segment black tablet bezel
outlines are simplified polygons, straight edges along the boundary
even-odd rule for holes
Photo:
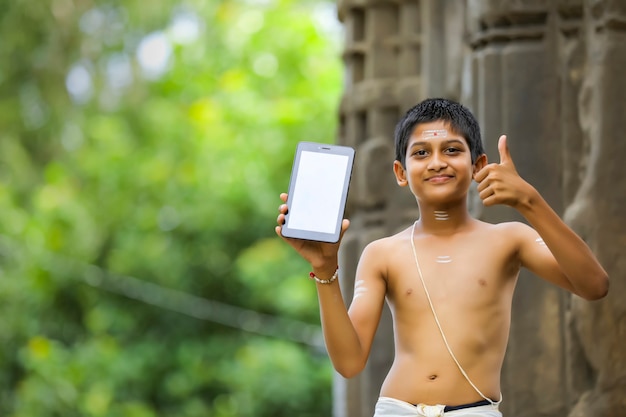
[[[287,227],[289,215],[289,211],[286,215],[285,222],[281,229],[281,234],[285,237],[322,242],[335,243],[339,240],[341,233],[341,226],[344,216],[354,162],[355,151],[352,147],[345,146],[303,141],[298,143],[295,154],[291,174],[287,203],[288,207],[291,207],[292,198],[295,194],[295,187],[300,165],[301,154],[306,151],[311,152],[347,156],[348,162],[343,179],[342,194],[335,224],[335,229],[333,233],[328,233],[299,229],[295,229]]]

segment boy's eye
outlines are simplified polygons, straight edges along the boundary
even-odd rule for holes
[[[417,149],[419,150],[415,150],[412,155],[417,156],[423,156],[427,155],[427,151],[423,149]]]
[[[456,148],[448,148],[446,151],[449,153],[455,153],[460,152],[460,150]]]

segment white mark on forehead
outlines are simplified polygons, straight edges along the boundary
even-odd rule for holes
[[[355,287],[353,300],[359,297],[368,291],[363,280],[357,280],[355,284]]]
[[[437,130],[427,130],[422,132],[422,138],[427,139],[425,138],[442,137],[447,137],[448,135],[448,131],[444,129],[439,129]]]
[[[449,219],[449,215],[447,211],[439,211],[435,210],[434,213],[435,220],[447,220]]]
[[[541,246],[546,246],[546,245],[543,239],[541,238],[537,238],[535,241]]]
[[[450,263],[452,262],[452,258],[450,256],[444,255],[446,256],[439,256],[436,258],[436,262],[438,263],[447,264],[445,263]]]

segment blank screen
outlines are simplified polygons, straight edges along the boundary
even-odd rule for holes
[[[287,228],[326,233],[334,233],[338,219],[346,172],[349,160],[349,156],[303,151],[300,156],[298,171],[287,221]]]

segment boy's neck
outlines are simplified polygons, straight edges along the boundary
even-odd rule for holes
[[[465,228],[474,221],[467,208],[467,204],[457,204],[449,206],[443,206],[424,204],[420,204],[420,213],[419,226],[423,232],[431,234],[452,234]]]

